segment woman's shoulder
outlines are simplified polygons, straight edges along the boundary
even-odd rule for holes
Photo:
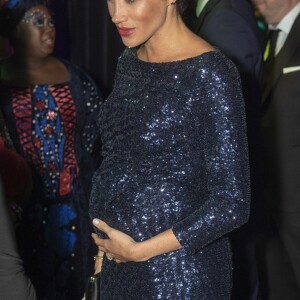
[[[83,68],[76,64],[70,61],[65,59],[60,59],[61,63],[65,66],[68,71],[70,79],[70,81],[76,80],[80,79],[79,80],[93,81],[92,80],[90,76]]]
[[[224,80],[227,78],[233,78],[237,79],[239,76],[237,69],[234,63],[224,54],[220,50],[216,49],[215,50],[206,52],[195,58],[194,63],[194,69],[197,74],[202,77],[207,77],[218,80]]]
[[[65,65],[68,70],[70,79],[69,82],[72,91],[78,95],[84,95],[85,97],[89,97],[98,103],[104,102],[104,98],[100,87],[97,83],[88,72],[83,69],[83,68],[76,64],[67,60],[62,60],[62,63],[65,64]]]
[[[196,55],[191,55],[195,58],[194,62],[197,68],[197,65],[203,74],[204,67],[208,73],[213,72],[221,72],[226,69],[234,67],[233,63],[223,54],[220,50],[213,46],[203,39],[193,34],[191,39],[193,44],[194,52],[191,53],[196,53]]]
[[[81,86],[81,83],[86,82],[90,82],[94,84],[93,80],[91,78],[88,73],[84,71],[81,67],[74,63],[66,59],[56,58],[57,57],[52,57],[52,61],[50,62],[51,66],[51,68],[56,68],[56,73],[60,72],[64,74],[64,75],[59,82],[55,83],[60,84],[68,83],[71,85],[76,85]]]

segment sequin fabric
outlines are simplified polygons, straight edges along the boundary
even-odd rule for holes
[[[208,299],[212,300],[230,299],[231,279],[231,254],[230,247],[226,234],[247,221],[249,210],[249,174],[244,107],[239,78],[233,64],[219,52],[209,52],[200,56],[181,61],[166,63],[148,63],[138,60],[135,49],[126,49],[120,58],[117,70],[114,90],[101,109],[99,116],[99,123],[103,145],[103,163],[94,175],[90,206],[90,215],[104,220],[111,226],[130,235],[137,241],[144,241],[159,233],[171,228],[183,247],[183,249],[155,257],[146,262],[117,264],[104,258],[101,279],[101,299]]]
[[[69,81],[59,84],[45,84],[22,87],[14,87],[0,84],[0,102],[4,117],[16,150],[23,156],[32,170],[33,180],[33,192],[28,204],[24,209],[22,221],[17,231],[20,250],[26,272],[36,289],[38,299],[81,300],[83,296],[86,279],[93,273],[93,261],[89,259],[97,251],[90,236],[92,227],[89,221],[88,208],[91,186],[91,181],[93,173],[99,164],[100,139],[96,121],[100,106],[103,100],[101,93],[88,75],[74,65],[64,62],[69,72]]]

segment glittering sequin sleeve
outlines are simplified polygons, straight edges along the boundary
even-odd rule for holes
[[[199,182],[199,186],[205,184],[208,191],[207,199],[200,208],[173,226],[173,232],[183,247],[192,253],[196,252],[246,222],[248,217],[250,200],[248,158],[244,107],[239,78],[234,67],[227,61],[205,72],[201,71],[200,77],[205,77],[206,87],[198,87],[198,94],[193,111],[195,119],[195,130],[205,127],[204,139],[194,140],[194,160],[200,159],[198,150],[201,146],[197,143],[205,143],[204,148],[205,173],[206,183]]]

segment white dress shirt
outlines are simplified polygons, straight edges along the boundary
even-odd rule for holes
[[[285,15],[283,19],[275,26],[269,25],[269,29],[272,30],[279,29],[280,31],[278,35],[275,51],[275,56],[279,53],[282,48],[293,25],[295,21],[295,20],[300,12],[300,1],[289,13]]]

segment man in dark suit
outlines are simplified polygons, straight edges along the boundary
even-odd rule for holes
[[[277,40],[273,40],[274,50],[271,46],[267,48],[270,54],[266,62],[263,98],[263,107],[262,126],[264,158],[266,171],[266,198],[273,223],[272,234],[268,237],[266,245],[266,266],[269,289],[269,300],[284,299],[292,300],[300,299],[300,0],[255,0],[257,7],[269,25],[269,32],[277,33]]]
[[[261,152],[259,138],[259,118],[261,106],[261,89],[262,67],[263,62],[262,55],[262,48],[260,34],[254,14],[253,8],[249,1],[245,0],[196,0],[196,14],[194,14],[194,20],[190,22],[190,26],[195,33],[223,52],[227,56],[235,63],[241,76],[246,109],[250,163],[251,181],[251,189],[252,199],[250,221],[243,227],[234,233],[231,237],[233,252],[233,299],[242,300],[257,299],[258,287],[258,275],[256,265],[255,253],[256,241],[256,231],[260,223],[257,219],[262,210],[260,206],[262,202],[260,197],[261,193],[260,156]]]

